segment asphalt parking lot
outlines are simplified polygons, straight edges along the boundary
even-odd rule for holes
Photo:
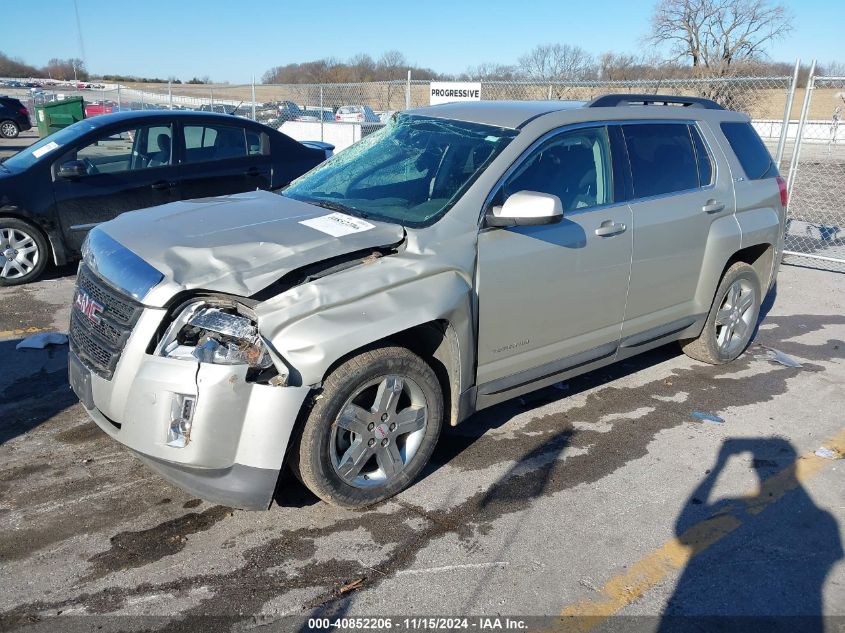
[[[821,446],[845,451],[845,275],[785,266],[753,347],[732,365],[714,367],[692,361],[670,346],[479,414],[444,435],[422,479],[396,498],[363,512],[343,511],[317,500],[289,476],[280,483],[276,504],[267,512],[243,512],[205,503],[165,483],[91,423],[66,386],[66,346],[18,351],[14,345],[31,331],[66,330],[75,267],[69,266],[28,287],[0,289],[0,558],[0,630],[74,630],[74,626],[120,627],[166,630],[295,630],[290,617],[329,616],[566,616],[561,620],[528,622],[551,631],[560,626],[671,630],[672,615],[789,615],[845,617],[845,462],[815,456]],[[804,365],[800,369],[771,362],[763,345],[783,352]],[[721,417],[722,423],[694,418],[696,411]],[[198,616],[224,616],[214,627]]]
[[[0,136],[0,158],[8,157],[21,150],[24,149],[39,139],[39,135],[37,129],[32,129],[20,133],[18,137],[14,139],[8,139]]]

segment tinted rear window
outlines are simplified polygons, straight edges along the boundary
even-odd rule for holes
[[[747,178],[754,180],[778,176],[778,171],[768,151],[759,136],[750,123],[728,122],[722,122],[721,128],[723,132],[744,170]]]
[[[640,198],[693,189],[699,187],[699,172],[688,126],[685,122],[680,124],[640,124],[623,126],[633,180],[634,196]]]

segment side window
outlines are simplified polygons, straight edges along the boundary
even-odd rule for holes
[[[703,187],[712,183],[713,175],[713,165],[712,158],[707,150],[699,131],[695,125],[690,125],[689,128],[695,150],[697,166],[699,178],[699,185]]]
[[[187,163],[202,162],[244,157],[250,153],[247,146],[247,140],[244,128],[225,125],[186,125],[184,129],[185,147],[185,159]],[[258,142],[259,152],[261,144],[259,138]]]
[[[85,162],[89,175],[105,173],[117,173],[154,167],[170,165],[172,160],[172,130],[170,126],[155,125],[157,126],[144,126],[106,134],[76,151],[75,159]]]
[[[778,175],[778,171],[768,151],[759,136],[750,123],[732,122],[722,122],[721,128],[731,147],[749,179],[754,180],[773,177]]]
[[[680,123],[668,123],[666,124],[646,124],[624,125],[623,129],[633,180],[634,197],[640,198],[699,188],[698,170],[688,125]]]
[[[246,142],[249,155],[260,155],[269,153],[269,139],[267,135],[247,128],[246,133]]]
[[[502,202],[514,193],[525,190],[556,195],[560,198],[564,211],[596,206],[613,202],[613,189],[609,140],[606,127],[597,127],[564,132],[549,139],[533,152],[506,181],[503,187]]]
[[[171,164],[172,150],[172,135],[170,126],[151,126],[146,129],[146,134],[142,133],[141,137],[145,143],[145,148],[143,154],[146,158],[146,167],[164,166]]]

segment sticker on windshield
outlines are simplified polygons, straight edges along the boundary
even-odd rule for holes
[[[54,150],[60,146],[56,142],[52,141],[33,151],[32,154],[35,158],[39,158]]]
[[[336,212],[331,214],[301,221],[299,223],[319,231],[335,237],[340,237],[346,235],[366,231],[375,228],[374,225],[362,219],[345,214]]]

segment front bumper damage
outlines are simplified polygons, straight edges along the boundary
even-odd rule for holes
[[[85,410],[103,431],[130,449],[149,466],[177,485],[208,501],[242,509],[266,509],[270,504],[294,425],[308,392],[309,387],[280,387],[246,382],[246,365],[226,366],[153,356],[144,351],[163,314],[161,310],[146,310],[132,334],[111,381],[94,374],[90,376],[93,408]],[[189,441],[182,447],[168,446],[168,433],[174,418],[174,402],[187,396],[195,398]]]

